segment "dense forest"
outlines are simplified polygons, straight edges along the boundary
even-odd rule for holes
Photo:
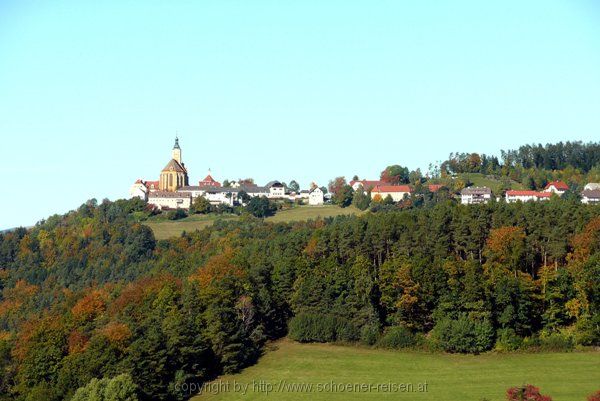
[[[300,341],[340,341],[390,347],[419,347],[430,351],[465,352],[503,351],[519,349],[567,349],[600,343],[600,208],[558,198],[545,203],[472,205],[467,207],[447,199],[402,209],[383,209],[363,215],[305,222],[273,224],[248,216],[168,240],[156,241],[151,231],[136,221],[147,212],[142,201],[90,202],[63,216],[54,216],[28,230],[18,229],[0,236],[1,295],[0,302],[0,393],[4,399],[34,400],[85,399],[95,391],[118,392],[129,400],[181,400],[190,396],[181,390],[182,383],[200,383],[222,373],[234,372],[256,361],[267,341],[287,335]]]

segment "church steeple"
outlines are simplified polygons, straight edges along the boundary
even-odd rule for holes
[[[175,142],[172,153],[172,158],[178,162],[180,164],[182,164],[181,151],[181,149],[179,143],[178,137],[176,134]]]

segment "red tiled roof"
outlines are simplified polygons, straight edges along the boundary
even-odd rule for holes
[[[145,184],[147,188],[153,187],[158,188],[159,186],[159,181],[146,181]]]
[[[410,186],[406,185],[377,185],[376,187],[372,189],[372,192],[386,193],[407,192],[412,192],[412,188]]]
[[[209,173],[202,181],[199,181],[199,186],[211,186],[220,187],[221,185],[221,183],[215,180],[214,179]]]
[[[536,191],[530,190],[508,190],[505,195],[512,196],[539,196],[540,193]]]
[[[546,190],[550,188],[550,186],[554,186],[556,189],[561,190],[565,190],[565,191],[569,189],[569,187],[565,182],[561,181],[554,181],[548,183],[545,188]]]
[[[366,189],[380,185],[384,185],[386,184],[382,181],[378,180],[353,180],[348,184],[353,187],[355,183],[361,183],[364,189],[365,188]]]
[[[444,186],[440,184],[429,184],[428,187],[429,191],[432,192],[436,192]]]
[[[506,193],[507,196],[530,196],[534,197],[543,198],[549,197],[553,194],[546,192],[541,192],[530,190],[508,190]]]

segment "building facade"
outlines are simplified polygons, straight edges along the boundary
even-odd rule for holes
[[[491,189],[487,187],[471,187],[467,188],[463,188],[461,191],[461,204],[478,204],[487,203],[490,201],[492,194]]]

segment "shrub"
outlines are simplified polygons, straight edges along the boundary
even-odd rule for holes
[[[331,315],[325,315],[306,313],[300,313],[292,318],[289,323],[289,336],[294,340],[301,342],[323,342],[346,341],[355,341],[359,339],[359,334],[357,329],[349,322],[346,319]]]
[[[539,392],[539,388],[529,384],[527,385],[509,388],[507,391],[507,401],[552,401],[552,398],[549,396],[543,395]]]
[[[584,317],[578,320],[576,326],[575,337],[577,344],[586,345],[600,345],[600,314],[593,317]]]
[[[166,215],[167,219],[172,220],[176,220],[181,219],[187,217],[187,214],[185,210],[181,209],[170,210]]]
[[[362,344],[369,345],[374,345],[378,341],[379,337],[379,328],[375,325],[366,325],[361,328],[360,340]]]
[[[76,391],[71,400],[76,401],[108,400],[113,401],[137,401],[136,386],[129,374],[122,374],[113,378],[93,379],[87,384]]]
[[[383,335],[378,342],[378,346],[385,348],[391,348],[396,349],[412,347],[417,344],[417,340],[415,335],[408,329],[402,326],[393,326],[386,329]]]
[[[587,397],[587,401],[600,401],[600,390],[597,391],[591,394]]]
[[[544,335],[540,336],[539,348],[543,351],[571,351],[574,347],[574,339],[572,335],[555,332],[545,336]]]
[[[247,203],[246,208],[247,212],[256,217],[262,218],[274,215],[277,208],[275,204],[265,197],[254,197]]]
[[[432,334],[434,341],[438,344],[440,348],[447,352],[470,353],[476,353],[485,351],[490,349],[493,343],[493,327],[487,320],[479,321],[474,321],[470,319],[465,315],[461,315],[457,320],[446,318],[438,322],[434,328]]]
[[[510,328],[498,330],[497,335],[495,350],[500,351],[514,351],[520,348],[523,343],[523,339],[519,336],[516,333],[513,329]]]

